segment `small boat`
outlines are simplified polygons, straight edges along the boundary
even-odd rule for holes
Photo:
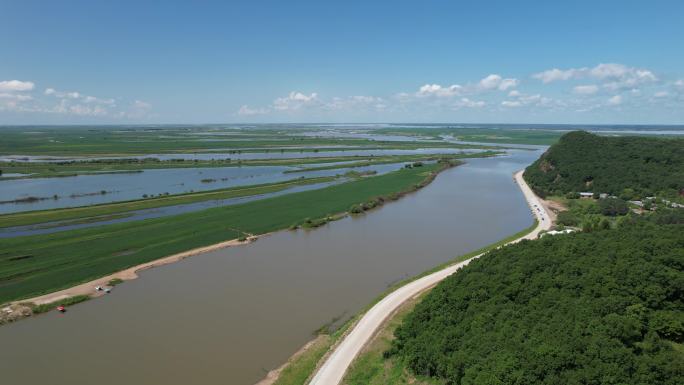
[[[65,306],[61,305],[57,306],[56,310],[60,312],[64,313],[66,310]]]
[[[104,289],[105,293],[111,293],[112,288],[111,290],[111,288],[106,288]]]

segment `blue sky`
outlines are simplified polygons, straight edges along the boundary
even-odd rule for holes
[[[223,2],[125,1],[1,1],[0,11],[0,124],[307,122],[451,122],[684,124],[684,2],[680,1],[459,1],[227,1]]]

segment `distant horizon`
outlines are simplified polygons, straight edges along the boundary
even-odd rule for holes
[[[531,128],[558,127],[611,127],[618,128],[637,127],[646,128],[650,127],[665,128],[679,128],[684,130],[684,124],[651,124],[639,123],[633,124],[617,123],[613,124],[609,123],[514,123],[452,122],[454,123],[446,122],[216,122],[212,123],[101,123],[53,124],[34,124],[30,123],[22,124],[0,124],[0,128],[21,127],[115,127],[119,126],[134,127],[177,126],[281,126],[292,126],[296,125],[309,126],[362,126],[387,125],[426,126],[430,125],[439,126],[453,126],[450,128],[467,128],[457,126],[501,126],[514,127],[522,129]]]

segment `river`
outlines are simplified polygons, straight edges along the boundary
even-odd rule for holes
[[[313,337],[313,331],[337,317],[347,318],[359,311],[393,283],[418,274],[453,258],[511,235],[531,225],[533,218],[511,174],[537,159],[540,151],[512,151],[512,156],[483,159],[468,159],[467,164],[443,172],[426,188],[364,215],[346,218],[312,231],[282,231],[262,238],[250,245],[211,252],[141,273],[140,279],[124,283],[106,297],[75,306],[63,315],[55,312],[0,327],[0,370],[3,384],[50,384],[219,384],[252,385]]]

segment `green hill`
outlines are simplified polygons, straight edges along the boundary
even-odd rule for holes
[[[629,199],[657,195],[661,197],[676,197],[684,187],[684,139],[664,139],[648,137],[608,137],[595,135],[584,131],[575,131],[566,134],[555,144],[550,147],[540,158],[527,168],[524,175],[526,180],[539,195],[561,195],[571,192],[588,192],[607,193]]]
[[[682,215],[668,216],[637,219],[616,229],[551,237],[521,243],[493,251],[447,279],[430,292],[396,331],[393,346],[389,353],[417,374],[436,378],[439,384],[684,384],[684,229]],[[676,224],[658,224],[663,222],[680,222]]]

